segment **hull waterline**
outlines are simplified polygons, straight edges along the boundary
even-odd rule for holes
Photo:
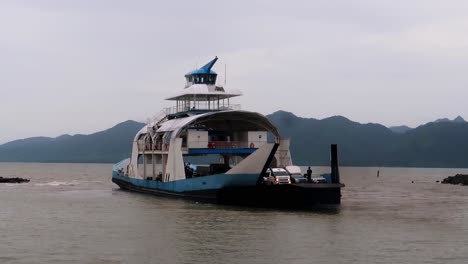
[[[113,177],[112,181],[122,189],[130,191],[143,193],[167,197],[171,197],[218,204],[260,207],[283,208],[302,208],[325,207],[335,207],[340,205],[341,201],[341,188],[345,185],[341,184],[311,184],[307,183],[301,184],[294,184],[267,186],[263,185],[223,187],[216,189],[192,190],[179,192],[155,188],[138,184],[127,180],[123,177]]]

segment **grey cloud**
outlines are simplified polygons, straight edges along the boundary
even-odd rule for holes
[[[144,120],[169,104],[162,99],[184,86],[183,74],[217,55],[221,58],[216,69],[223,80],[224,64],[228,64],[228,87],[243,89],[245,96],[236,100],[246,108],[267,114],[279,109],[289,110],[306,117],[325,117],[339,113],[360,122],[381,122],[388,125],[406,124],[413,126],[442,117],[468,116],[468,110],[462,106],[466,93],[467,78],[464,73],[468,54],[468,40],[466,36],[468,4],[463,1],[374,1],[368,0],[346,1],[210,1],[70,1],[1,1],[0,6],[0,88],[3,102],[0,106],[0,142],[36,135],[56,136],[63,133],[89,133],[128,119]]]

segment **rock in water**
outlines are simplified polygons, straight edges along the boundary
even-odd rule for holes
[[[444,179],[441,183],[446,184],[459,184],[463,185],[468,186],[468,175],[461,174],[457,174],[454,176],[450,176]]]
[[[11,178],[5,178],[0,176],[0,183],[19,183],[28,182],[31,180],[22,178],[17,177]]]

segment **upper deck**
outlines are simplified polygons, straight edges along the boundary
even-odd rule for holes
[[[275,139],[279,138],[278,131],[267,118],[257,113],[242,111],[240,104],[231,104],[230,98],[242,95],[238,90],[228,90],[215,84],[216,74],[211,68],[217,60],[217,57],[206,65],[185,75],[187,82],[187,87],[165,100],[176,101],[176,105],[166,108],[135,136],[135,140],[138,144],[138,151],[144,153],[168,153],[170,143],[177,138],[182,138],[181,151],[185,155],[222,154],[250,154],[263,145],[267,143],[267,133],[271,131]]]
[[[240,105],[234,105],[230,103],[230,98],[236,97],[243,94],[237,90],[226,90],[224,87],[216,85],[217,73],[210,69],[214,66],[218,58],[217,57],[199,69],[190,72],[185,75],[186,81],[186,88],[170,97],[166,98],[166,100],[176,101],[176,105],[165,109],[166,114],[171,116],[170,117],[184,116],[188,114],[197,114],[209,112],[231,110],[240,110]]]
[[[241,105],[239,104],[227,104],[219,106],[219,107],[206,104],[199,104],[201,105],[196,105],[191,108],[187,106],[177,106],[164,108],[164,113],[170,117],[173,116],[179,116],[196,114],[200,114],[209,112],[213,112],[231,110],[241,110]]]

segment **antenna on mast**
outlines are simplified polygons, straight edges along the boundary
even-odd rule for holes
[[[224,83],[224,87],[226,87],[227,73],[227,64],[225,64],[225,68]]]

